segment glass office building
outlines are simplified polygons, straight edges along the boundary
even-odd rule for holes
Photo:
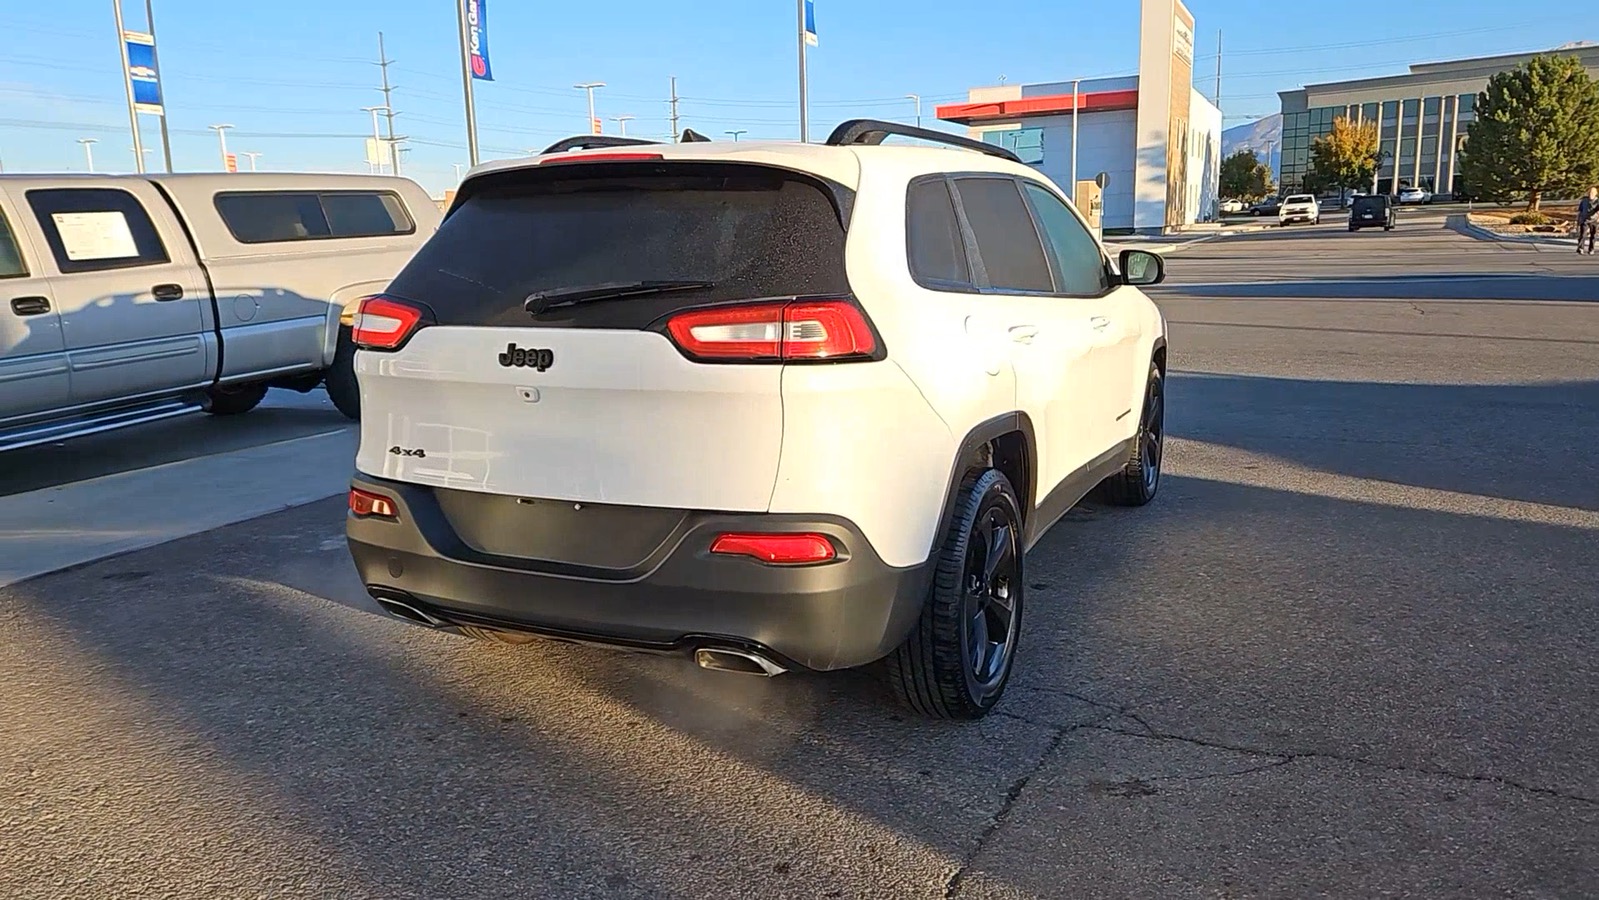
[[[1467,140],[1476,98],[1492,75],[1514,68],[1539,54],[1517,54],[1412,65],[1409,74],[1314,85],[1281,93],[1282,139],[1278,180],[1283,192],[1301,191],[1309,163],[1312,140],[1330,132],[1335,118],[1378,123],[1382,158],[1375,190],[1389,194],[1401,187],[1419,186],[1437,194],[1470,193],[1458,166],[1459,152]],[[1599,79],[1599,44],[1569,44],[1546,52],[1576,56]]]

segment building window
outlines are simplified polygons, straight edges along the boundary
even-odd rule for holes
[[[1035,165],[1043,163],[1043,129],[1039,127],[988,131],[984,135],[985,142],[996,144],[1016,153],[1023,163]]]
[[[1393,121],[1397,116],[1398,105],[1396,101],[1384,101],[1382,104],[1382,117],[1385,122]]]

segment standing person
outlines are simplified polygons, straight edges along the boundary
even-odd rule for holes
[[[1599,187],[1591,187],[1579,203],[1577,215],[1578,230],[1577,251],[1580,256],[1584,251],[1584,239],[1587,243],[1586,252],[1590,255],[1594,254],[1596,233],[1599,229]]]

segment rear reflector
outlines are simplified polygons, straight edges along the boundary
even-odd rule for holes
[[[862,311],[852,303],[838,300],[760,303],[687,311],[674,316],[667,323],[667,331],[678,346],[690,356],[705,359],[783,360],[845,360],[871,357],[876,348],[876,340]]]
[[[577,152],[554,156],[540,161],[540,165],[560,163],[594,162],[601,161],[641,161],[660,160],[664,159],[663,154],[655,153],[621,152],[605,153]]]
[[[771,534],[730,533],[719,535],[710,547],[714,554],[747,556],[772,564],[800,564],[824,562],[836,558],[837,552],[830,540],[824,535],[811,533]]]
[[[349,493],[349,509],[357,516],[367,516],[392,519],[397,517],[393,502],[387,497],[358,489],[352,488]]]
[[[352,339],[358,348],[387,350],[397,348],[421,327],[428,313],[421,307],[381,295],[375,295],[363,299],[353,320]]]

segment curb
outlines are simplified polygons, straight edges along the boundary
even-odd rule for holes
[[[1576,247],[1576,238],[1549,237],[1528,235],[1508,235],[1499,233],[1471,222],[1466,214],[1456,214],[1448,217],[1446,223],[1456,230],[1478,239],[1498,242],[1567,248]]]

